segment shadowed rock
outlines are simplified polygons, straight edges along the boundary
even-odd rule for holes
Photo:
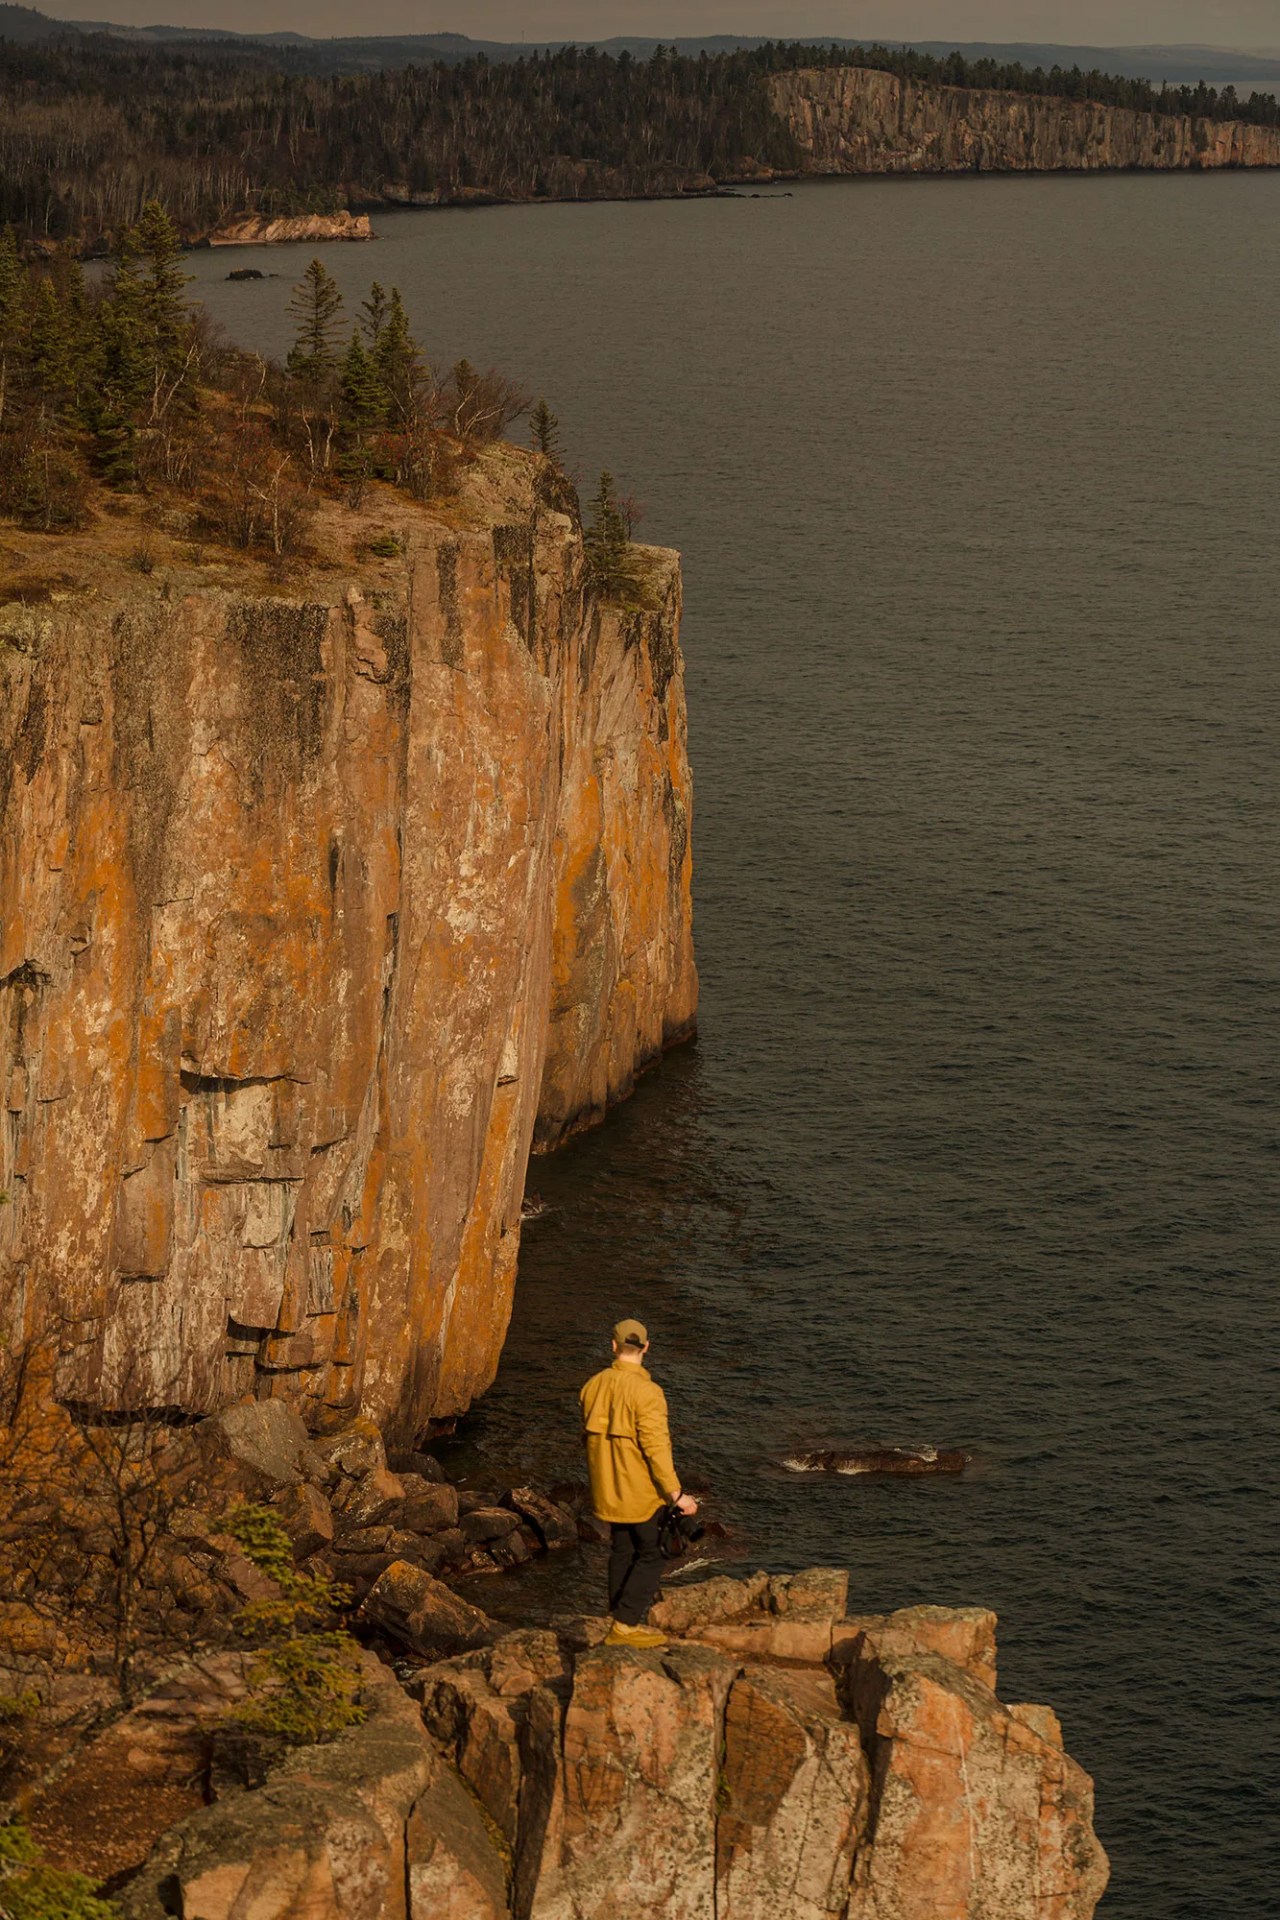
[[[784,1457],[782,1464],[789,1470],[797,1472],[823,1472],[847,1475],[880,1474],[913,1476],[961,1474],[969,1463],[969,1456],[957,1449],[941,1450],[930,1448],[868,1447],[800,1452]]]

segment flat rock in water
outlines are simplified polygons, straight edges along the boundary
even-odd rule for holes
[[[798,1452],[784,1457],[782,1465],[793,1472],[826,1472],[846,1475],[877,1474],[912,1476],[956,1474],[963,1472],[969,1462],[969,1456],[959,1449],[887,1447],[867,1447]]]

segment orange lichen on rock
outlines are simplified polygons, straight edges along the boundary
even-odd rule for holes
[[[532,458],[497,448],[477,462],[469,493],[445,518],[396,500],[402,558],[314,566],[301,588],[213,582],[177,555],[145,581],[102,558],[93,578],[41,605],[0,608],[0,1076],[8,1107],[0,1138],[0,1250],[26,1334],[60,1330],[60,1396],[107,1409],[146,1401],[206,1412],[246,1394],[283,1394],[320,1426],[360,1406],[404,1436],[463,1407],[491,1380],[509,1316],[528,1151],[599,1117],[664,1046],[692,1033],[696,1007],[677,557],[644,550],[645,609],[602,608],[585,592],[581,531]],[[361,524],[332,508],[328,531],[351,550]]]

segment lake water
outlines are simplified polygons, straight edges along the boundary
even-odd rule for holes
[[[649,505],[643,534],[684,551],[703,1033],[605,1127],[532,1175],[554,1211],[527,1232],[512,1339],[497,1387],[467,1424],[457,1456],[548,1480],[580,1468],[572,1397],[618,1313],[644,1317],[675,1414],[678,1458],[760,1564],[847,1563],[856,1608],[976,1601],[1000,1612],[1003,1696],[1053,1702],[1098,1786],[1098,1826],[1114,1862],[1108,1920],[1258,1920],[1275,1912],[1275,1723],[1280,1706],[1276,1495],[1278,1126],[1277,677],[1280,175],[836,182],[760,198],[379,217],[376,246],[321,249],[348,294],[397,282],[434,357],[497,364],[549,399],[584,483],[606,464]],[[241,341],[280,352],[287,292],[313,248],[197,255],[198,292]],[[796,1481],[775,1464],[788,1447],[871,1437],[965,1447],[976,1467],[959,1482]],[[230,267],[257,264],[281,278],[228,286]]]

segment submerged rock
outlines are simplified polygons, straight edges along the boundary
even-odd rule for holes
[[[931,1447],[867,1447],[799,1452],[784,1457],[781,1465],[794,1472],[824,1472],[848,1475],[879,1474],[915,1476],[920,1475],[945,1475],[962,1473],[969,1463],[969,1456],[958,1449],[941,1450]]]

